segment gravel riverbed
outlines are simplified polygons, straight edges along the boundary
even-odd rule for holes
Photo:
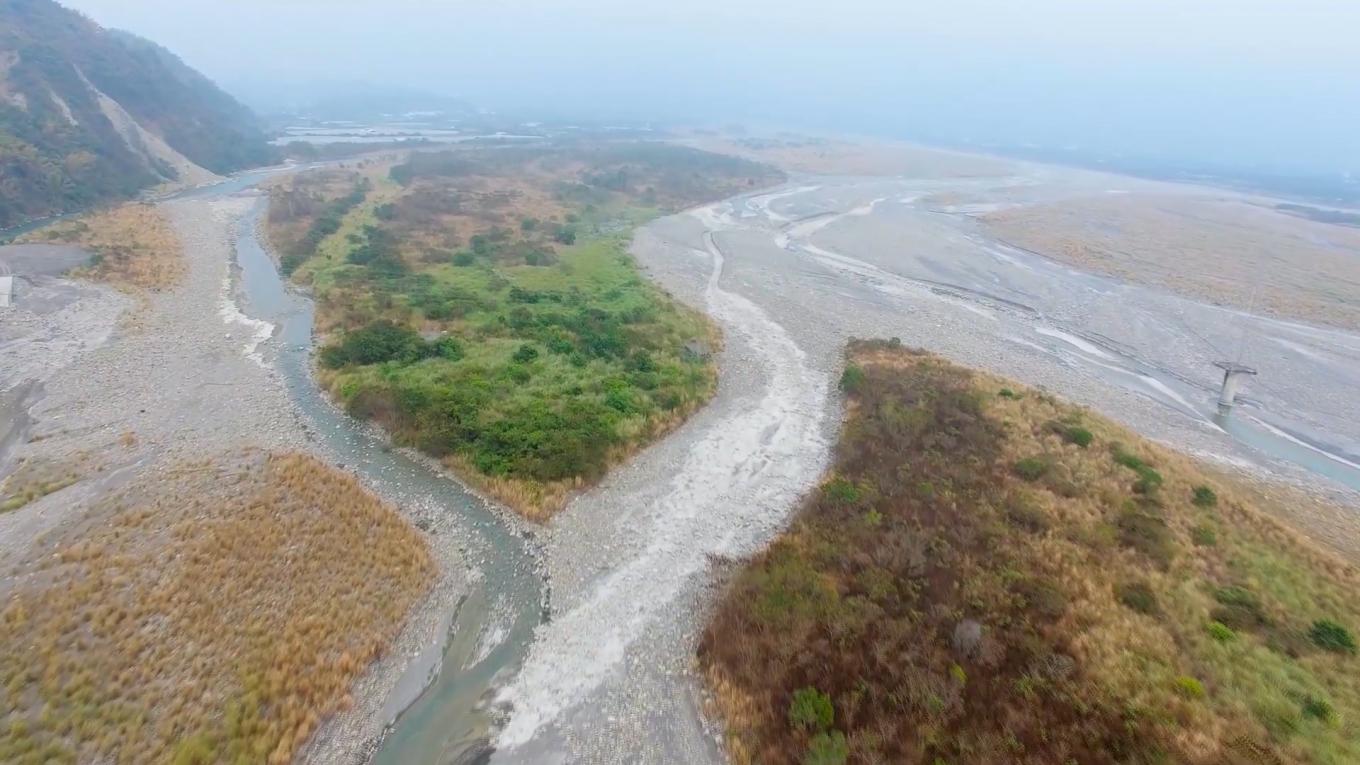
[[[506,718],[496,737],[495,762],[631,763],[722,762],[720,726],[707,719],[693,655],[722,562],[751,554],[775,535],[825,468],[841,414],[834,384],[849,337],[890,337],[1037,386],[1110,415],[1151,437],[1244,473],[1302,487],[1353,508],[1360,500],[1345,484],[1319,480],[1307,465],[1247,446],[1207,413],[1216,374],[1205,366],[1246,328],[1266,339],[1257,352],[1262,375],[1240,412],[1344,459],[1360,437],[1360,412],[1350,392],[1360,385],[1360,337],[1304,325],[1264,320],[1158,292],[1100,281],[986,239],[965,213],[930,211],[916,200],[958,188],[1008,199],[1039,179],[1022,174],[995,178],[907,179],[799,178],[785,188],[738,198],[656,221],[637,233],[633,250],[648,274],[685,302],[710,313],[725,332],[718,392],[707,408],[574,501],[538,535],[552,591],[550,621],[539,629],[523,669],[498,694]],[[365,441],[359,453],[338,451],[314,423],[340,421],[302,413],[274,361],[280,349],[275,326],[243,312],[233,265],[233,237],[257,198],[249,195],[192,197],[160,203],[184,241],[189,269],[182,285],[135,300],[103,287],[42,275],[26,283],[19,305],[0,315],[0,415],[17,425],[0,434],[0,472],[24,459],[69,466],[81,476],[75,484],[0,517],[0,565],[27,554],[43,532],[78,519],[90,500],[129,478],[239,448],[302,450],[351,468],[385,451],[380,439]],[[366,462],[358,474],[427,533],[442,575],[388,653],[355,682],[353,707],[326,723],[300,758],[317,763],[364,763],[394,715],[437,667],[451,619],[489,560],[472,558],[468,529],[429,496],[404,491],[406,473]],[[1355,514],[1340,513],[1321,535],[1340,549],[1360,537]],[[475,657],[495,648],[494,617],[468,650]]]
[[[915,204],[922,196],[958,188],[1010,198],[1042,179],[1023,175],[966,179],[798,178],[787,186],[658,220],[638,233],[632,249],[649,274],[679,298],[715,316],[726,334],[718,394],[706,410],[594,489],[578,497],[550,525],[546,556],[553,583],[553,623],[541,629],[525,669],[502,697],[512,708],[495,760],[507,762],[626,763],[722,762],[720,724],[704,718],[703,688],[692,657],[721,566],[714,563],[756,550],[782,526],[806,489],[820,477],[840,418],[834,384],[849,337],[896,337],[959,362],[1008,376],[1092,407],[1153,438],[1247,475],[1302,488],[1353,509],[1360,506],[1355,490],[1234,439],[1209,415],[1217,376],[1210,363],[1250,321],[1255,332],[1289,335],[1328,363],[1307,382],[1294,379],[1298,357],[1270,363],[1275,379],[1240,414],[1325,426],[1334,443],[1346,444],[1360,429],[1360,418],[1344,391],[1360,371],[1360,338],[1285,322],[1268,322],[1152,290],[1104,282],[986,239],[966,214],[938,214]],[[1330,532],[1310,518],[1295,519],[1343,552],[1360,533],[1355,514],[1340,514]],[[798,444],[778,445],[782,433]]]
[[[82,523],[94,501],[133,478],[155,479],[158,472],[185,461],[212,460],[239,449],[310,452],[335,465],[343,459],[326,448],[295,405],[273,360],[277,344],[272,325],[242,314],[234,249],[240,222],[258,199],[250,193],[231,195],[198,195],[159,203],[183,243],[187,269],[182,282],[165,291],[130,296],[101,285],[23,269],[15,306],[0,313],[0,404],[4,421],[16,424],[0,451],[0,475],[25,460],[76,473],[76,482],[0,517],[0,566],[29,556],[48,532]],[[368,485],[424,530],[441,573],[430,594],[409,618],[391,650],[355,681],[353,707],[326,723],[303,758],[323,763],[364,762],[393,716],[388,698],[414,673],[417,692],[437,661],[450,619],[465,591],[469,568],[462,553],[465,543],[451,515],[417,499],[409,501],[393,487],[361,475]],[[0,580],[0,596],[14,583]]]

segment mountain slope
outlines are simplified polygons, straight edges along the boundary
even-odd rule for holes
[[[0,0],[0,227],[132,194],[164,181],[198,182],[212,175],[268,162],[272,153],[251,112],[162,47],[127,33],[102,28],[88,19],[49,0]]]

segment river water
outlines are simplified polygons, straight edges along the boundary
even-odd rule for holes
[[[1352,488],[1360,488],[1360,476],[1342,439],[1318,438],[1319,407],[1290,390],[1245,401],[1231,418],[1214,417],[1212,374],[1204,378],[1191,358],[1229,348],[1243,321],[1250,321],[1253,334],[1288,346],[1306,343],[1308,352],[1350,360],[1360,339],[1344,333],[1255,317],[1115,283],[988,240],[965,221],[941,222],[912,207],[919,193],[935,190],[903,184],[849,182],[829,187],[808,186],[716,204],[706,235],[718,230],[739,260],[734,280],[759,297],[771,289],[786,293],[769,303],[778,321],[784,302],[800,306],[784,323],[794,327],[825,311],[806,334],[809,342],[841,325],[850,335],[883,336],[880,318],[947,352],[968,336],[976,348],[994,348],[1005,356],[1039,351],[1046,366],[1070,373],[1078,369],[1155,401],[1206,430],[1223,434],[1251,450]],[[445,474],[388,446],[379,434],[330,405],[310,375],[313,303],[287,289],[255,234],[264,210],[263,200],[240,222],[236,252],[246,314],[276,326],[265,350],[318,441],[318,448],[396,503],[431,503],[456,517],[466,544],[465,559],[477,567],[467,595],[453,619],[441,666],[424,686],[437,662],[414,661],[419,675],[403,678],[389,702],[389,713],[400,716],[373,759],[379,764],[481,762],[489,758],[497,713],[491,703],[496,690],[510,685],[525,661],[537,627],[546,621],[546,588],[531,541]],[[1314,373],[1312,387],[1331,396],[1335,388],[1318,382],[1324,373],[1348,383],[1355,371],[1348,363],[1325,365],[1291,357],[1280,369],[1268,357],[1264,376],[1276,385],[1303,367]],[[516,715],[505,729],[529,740],[564,708],[537,717],[519,678]],[[528,673],[534,686],[574,671],[544,648]],[[575,629],[556,628],[572,644],[585,645],[609,625],[582,619]],[[777,277],[748,282],[746,267],[769,263]],[[252,184],[235,179],[197,194],[234,193]],[[603,736],[608,727],[595,718],[590,728],[572,731],[576,736]],[[1323,436],[1345,435],[1350,420],[1334,418]],[[924,230],[932,237],[915,248],[899,244]],[[654,225],[659,232],[683,223],[681,216]],[[828,304],[823,293],[829,283],[842,297]],[[796,298],[806,280],[807,300]]]
[[[427,674],[403,678],[388,703],[388,712],[399,717],[374,757],[375,763],[459,763],[479,761],[487,756],[492,722],[491,692],[518,668],[545,613],[545,584],[530,540],[483,502],[438,470],[391,447],[379,433],[334,407],[322,394],[311,375],[313,301],[288,289],[256,236],[266,204],[262,198],[238,224],[236,250],[244,312],[253,319],[270,322],[276,328],[265,352],[280,372],[297,409],[313,433],[320,452],[379,491],[384,498],[399,504],[433,506],[457,517],[464,559],[476,567],[467,593],[452,621],[449,638],[431,683]],[[194,195],[231,194],[252,185],[235,179],[218,187],[196,191]]]

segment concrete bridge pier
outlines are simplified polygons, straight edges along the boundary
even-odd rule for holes
[[[1236,362],[1226,361],[1217,361],[1214,365],[1224,370],[1224,376],[1218,400],[1218,408],[1221,414],[1228,414],[1234,406],[1238,388],[1243,378],[1249,376],[1253,376],[1257,374],[1255,369]]]

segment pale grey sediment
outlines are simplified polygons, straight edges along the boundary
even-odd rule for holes
[[[1291,423],[1344,453],[1360,439],[1360,410],[1350,391],[1360,384],[1360,337],[1323,328],[1262,319],[1164,293],[1093,277],[987,239],[966,211],[941,212],[919,207],[915,200],[938,191],[965,189],[975,196],[996,192],[1010,204],[1067,193],[1091,193],[1079,184],[1109,182],[1107,178],[1055,179],[1048,168],[1042,174],[970,179],[796,179],[786,187],[656,221],[638,233],[632,250],[651,276],[690,305],[711,310],[713,247],[723,256],[719,288],[754,307],[800,350],[803,374],[830,391],[850,337],[896,337],[964,364],[1010,377],[1096,409],[1159,441],[1244,472],[1286,482],[1360,508],[1354,489],[1229,435],[1212,417],[1215,355],[1230,352],[1244,325],[1270,339],[1256,349],[1274,378],[1254,391],[1243,413]],[[719,318],[728,337],[718,395],[706,410],[571,505],[552,522],[547,546],[557,614],[567,616],[567,626],[542,630],[525,673],[504,697],[514,705],[497,760],[509,762],[657,763],[722,761],[716,722],[704,720],[694,658],[714,567],[658,569],[657,575],[678,577],[664,587],[640,585],[618,573],[654,551],[657,536],[670,533],[658,508],[674,500],[692,466],[684,460],[709,434],[733,427],[734,419],[758,407],[774,361],[762,345],[768,338]],[[821,439],[800,465],[815,481],[838,420],[835,395],[821,396]],[[578,677],[584,658],[611,664],[592,668],[587,690],[565,691],[546,671],[533,673],[534,661]],[[638,618],[622,650],[603,652],[591,642],[616,638],[612,618]],[[691,539],[699,548],[729,520],[721,510],[710,517],[711,529]],[[784,494],[767,517],[786,519],[798,497]],[[708,494],[721,497],[728,487],[716,473],[709,477]],[[660,592],[669,599],[661,609],[651,601]],[[777,522],[762,527],[760,537],[774,532]]]

